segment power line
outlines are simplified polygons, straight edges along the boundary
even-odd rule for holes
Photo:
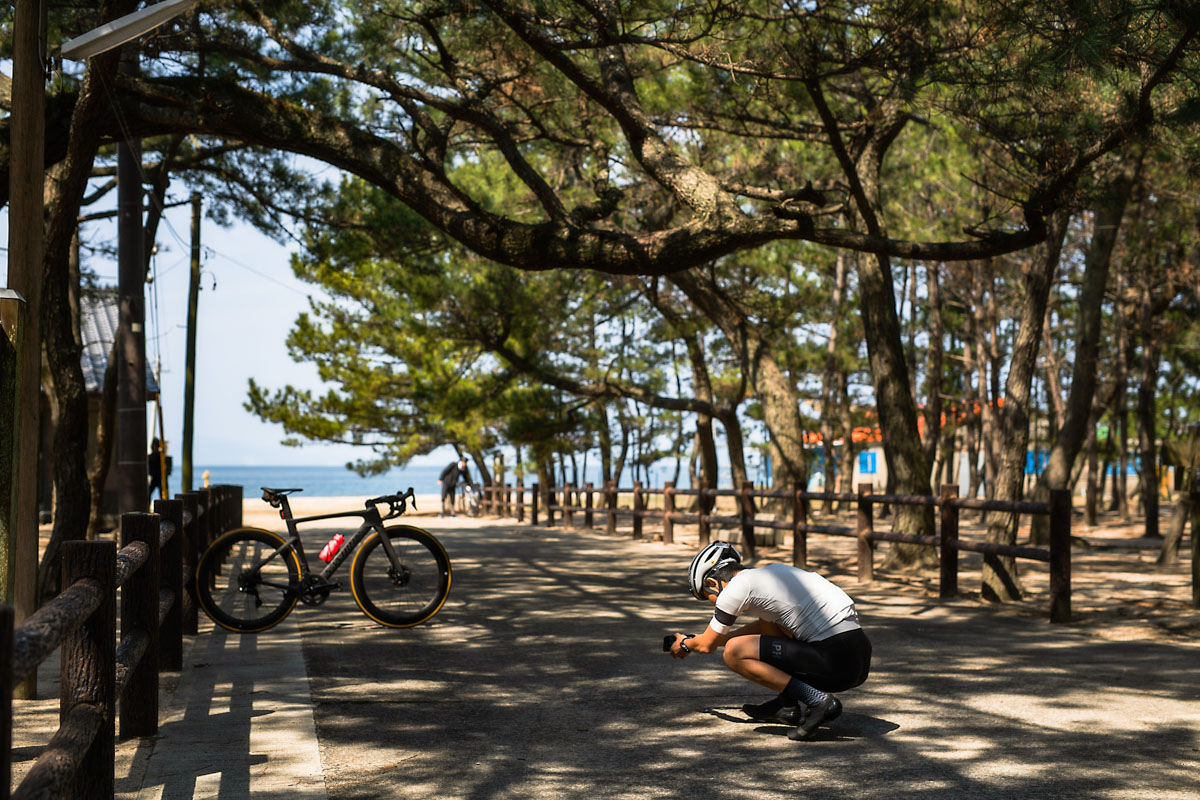
[[[252,273],[285,289],[307,298],[309,295],[292,286],[286,284],[271,276],[232,257],[218,251],[210,247],[204,246],[210,255],[224,259]]]

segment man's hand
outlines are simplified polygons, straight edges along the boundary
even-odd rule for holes
[[[683,659],[690,655],[690,650],[685,648],[683,644],[684,640],[691,637],[681,633],[675,633],[675,641],[670,648],[670,652],[673,658]]]

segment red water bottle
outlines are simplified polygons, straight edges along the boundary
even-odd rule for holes
[[[344,541],[344,536],[340,533],[336,533],[329,541],[320,552],[319,559],[324,562],[329,562],[337,553]]]

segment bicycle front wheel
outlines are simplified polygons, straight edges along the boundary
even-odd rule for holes
[[[351,573],[351,585],[354,599],[364,613],[379,624],[391,627],[412,627],[428,620],[441,608],[448,596],[451,583],[451,569],[448,556],[440,542],[424,530],[410,526],[391,526],[384,529],[397,558],[397,565],[392,564],[379,531],[372,532],[362,543],[354,555]]]
[[[265,630],[279,623],[293,610],[298,598],[297,591],[301,570],[298,554],[282,536],[264,529],[240,528],[226,533],[213,542],[202,556],[196,570],[196,595],[200,606],[216,624],[231,631],[249,633]]]

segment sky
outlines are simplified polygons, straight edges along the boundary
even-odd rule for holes
[[[294,362],[287,354],[285,339],[298,314],[308,309],[309,295],[323,297],[319,290],[294,278],[289,265],[289,250],[245,224],[225,229],[206,219],[201,223],[202,275],[198,304],[195,429],[193,463],[213,465],[341,465],[371,455],[366,449],[345,445],[306,445],[299,448],[282,446],[283,427],[263,422],[244,408],[249,378],[270,389],[291,385],[319,390],[323,387],[312,364]],[[156,280],[146,286],[147,360],[152,364],[160,358],[164,427],[170,453],[180,458],[186,355],[186,321],[190,256],[191,206],[168,209],[159,232],[158,252],[151,267]],[[7,286],[8,207],[0,210],[0,286]],[[93,258],[86,263],[102,284],[117,284],[117,262]],[[449,447],[412,460],[413,466],[443,464],[454,455]],[[115,228],[88,227],[91,239],[115,236]],[[148,406],[148,417],[153,417],[153,406]]]

